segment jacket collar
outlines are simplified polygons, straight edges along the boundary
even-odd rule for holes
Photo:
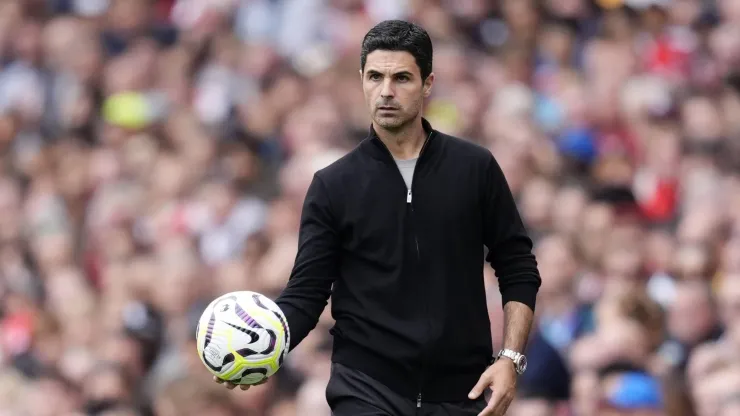
[[[362,148],[370,153],[374,158],[393,162],[393,159],[387,147],[378,136],[371,124],[367,138],[361,143]],[[423,147],[423,154],[431,153],[432,141],[437,134],[428,120],[422,117],[422,126],[427,135],[426,142]]]

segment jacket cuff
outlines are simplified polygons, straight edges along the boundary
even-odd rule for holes
[[[519,283],[508,286],[504,289],[501,290],[502,300],[502,306],[511,301],[516,301],[524,304],[530,307],[534,311],[535,309],[536,299],[539,288],[537,284],[528,282],[524,283]]]

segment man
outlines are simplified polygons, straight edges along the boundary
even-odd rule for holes
[[[704,343],[714,341],[720,338],[722,333],[722,328],[717,317],[716,306],[711,287],[706,281],[681,281],[676,284],[672,302],[668,306],[666,320],[669,337],[660,348],[659,355],[665,365],[666,371],[674,371],[678,373],[684,373],[691,353],[695,348]]]
[[[331,377],[325,395],[334,415],[503,415],[513,398],[517,374],[527,367],[522,353],[529,333],[540,279],[532,247],[501,169],[488,150],[434,130],[421,114],[424,99],[430,95],[433,83],[431,39],[421,27],[402,21],[385,21],[372,28],[363,39],[360,75],[372,122],[369,137],[342,159],[315,174],[305,199],[300,227],[298,252],[291,278],[277,302],[288,318],[293,349],[315,326],[331,294],[335,325],[331,330],[334,340]],[[483,278],[483,245],[489,249],[487,258],[497,273],[505,306],[504,351],[494,356]],[[487,387],[494,391],[488,405],[483,395]]]

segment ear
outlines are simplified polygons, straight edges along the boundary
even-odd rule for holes
[[[360,75],[361,81],[362,83],[363,79],[363,71],[364,70],[360,69],[358,71]]]
[[[431,94],[432,87],[434,82],[434,73],[430,73],[426,79],[424,81],[423,90],[423,94],[424,98],[428,98]]]

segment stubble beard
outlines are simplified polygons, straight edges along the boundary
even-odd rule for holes
[[[392,132],[401,130],[415,119],[418,114],[418,111],[411,114],[404,113],[391,117],[380,117],[376,115],[374,118],[375,124],[384,129]]]

